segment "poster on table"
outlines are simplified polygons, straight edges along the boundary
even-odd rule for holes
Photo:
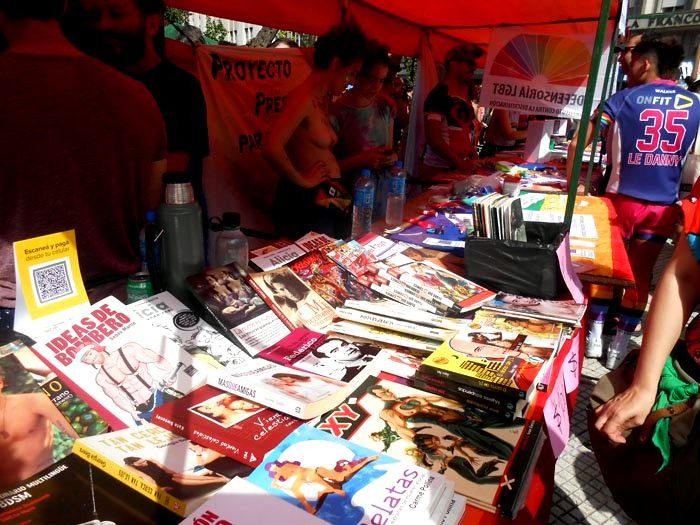
[[[499,108],[523,114],[542,115],[558,118],[581,119],[594,43],[595,34],[552,34],[534,33],[526,27],[495,28],[489,48],[479,104],[486,107]],[[605,36],[606,47],[601,58],[594,100],[600,101],[605,75],[610,38]]]
[[[196,51],[197,71],[206,101],[211,153],[204,165],[204,184],[210,216],[219,215],[225,211],[239,211],[243,226],[263,231],[273,231],[269,220],[269,212],[274,196],[278,177],[274,171],[262,158],[260,150],[266,131],[284,107],[286,95],[307,77],[312,68],[300,49],[275,49],[228,46],[198,46]]]

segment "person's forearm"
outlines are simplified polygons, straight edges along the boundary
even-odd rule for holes
[[[457,156],[448,143],[443,140],[436,140],[429,143],[430,147],[442,158],[449,163],[451,167],[457,167],[461,164],[462,159]]]
[[[646,322],[640,355],[632,384],[640,388],[655,390],[666,360],[680,336],[684,326],[700,296],[697,273],[698,269],[686,239],[682,238],[672,259],[666,269],[654,295]]]

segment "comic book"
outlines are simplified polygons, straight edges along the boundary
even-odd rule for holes
[[[404,523],[439,524],[446,512],[452,499],[453,490],[450,482],[438,473],[388,455],[377,453],[374,449],[351,442],[305,424],[293,432],[268,455],[260,466],[248,477],[248,481],[327,522],[336,525],[355,525],[363,523],[380,523],[388,525]]]
[[[376,344],[368,343],[361,343],[347,338],[336,336],[330,336],[303,328],[297,328],[289,335],[260,353],[259,357],[290,368],[319,375],[344,382],[359,381],[358,376],[367,376],[372,364],[382,352],[382,348]]]
[[[140,427],[123,429],[104,435],[76,439],[73,449],[73,453],[132,489],[183,517],[191,513],[209,497],[236,476],[246,476],[252,471],[250,467],[221,454],[196,444],[163,428],[147,423]]]
[[[305,327],[311,330],[321,331],[332,321],[334,314],[334,308],[298,277],[287,266],[267,272],[247,274],[246,278],[248,283],[277,315],[289,329]]]
[[[315,426],[357,444],[402,460],[409,460],[441,473],[454,483],[455,492],[466,496],[469,503],[493,512],[498,510],[513,517],[522,503],[522,495],[528,491],[528,477],[540,450],[544,434],[541,422],[526,420],[509,421],[499,416],[464,403],[425,392],[407,385],[404,379],[382,372],[376,377],[370,377],[336,408],[321,416]]]
[[[549,366],[559,347],[559,340],[536,338],[522,334],[513,334],[513,338],[508,338],[508,334],[500,332],[491,333],[483,331],[474,332],[462,331],[444,342],[422,363],[421,370],[427,373],[447,378],[453,381],[477,387],[516,395],[523,399],[527,398]]]
[[[213,321],[229,339],[254,356],[261,350],[290,333],[282,319],[266,304],[264,299],[250,285],[243,272],[235,262],[225,266],[207,269],[202,273],[186,278],[187,285],[193,294],[204,307]]]
[[[150,419],[153,409],[159,404],[178,397],[205,383],[208,367],[177,345],[161,332],[135,315],[129,308],[114,297],[108,297],[93,305],[85,315],[76,319],[68,319],[48,335],[47,339],[31,347],[34,353],[76,393],[88,403],[114,429],[137,426]]]
[[[414,322],[423,325],[439,328],[446,330],[457,330],[470,326],[471,320],[458,317],[450,317],[439,315],[432,315],[425,311],[413,308],[394,300],[388,299],[381,299],[377,301],[366,301],[350,299],[345,301],[344,307],[398,319]]]
[[[346,300],[351,299],[366,301],[374,301],[379,299],[376,293],[359,282],[356,277],[325,254],[317,250],[309,252],[287,265],[293,272],[332,306],[337,307],[342,306]]]
[[[208,385],[204,385],[183,397],[157,407],[152,422],[177,434],[250,466],[257,466],[267,452],[273,448],[290,432],[301,424],[301,420],[257,404]]]
[[[127,305],[136,315],[160,329],[175,343],[197,358],[203,360],[209,365],[214,368],[250,359],[249,354],[223,335],[169,292],[165,291]]]

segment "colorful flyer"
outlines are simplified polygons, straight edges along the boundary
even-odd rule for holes
[[[74,230],[67,231],[19,241],[13,243],[16,284],[16,304],[14,329],[31,336],[41,329],[37,327],[45,323],[52,315],[90,304],[81,278]]]

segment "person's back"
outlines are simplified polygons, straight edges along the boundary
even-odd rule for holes
[[[154,179],[153,163],[165,158],[165,134],[162,119],[154,100],[143,86],[103,64],[77,52],[64,54],[16,53],[11,49],[0,56],[0,77],[13,81],[0,83],[0,98],[3,102],[3,117],[0,123],[0,172],[3,180],[0,201],[4,216],[0,229],[0,281],[14,282],[12,241],[75,228],[82,275],[88,286],[125,277],[139,269],[138,229],[147,208],[154,205],[153,197],[160,182]]]
[[[644,84],[618,92],[605,103],[604,118],[614,115],[614,124],[608,131],[608,141],[611,147],[608,153],[612,167],[607,192],[621,194],[656,203],[671,204],[677,200],[682,168],[686,156],[696,140],[700,126],[700,101],[691,93],[670,81],[660,79],[654,82]]]

